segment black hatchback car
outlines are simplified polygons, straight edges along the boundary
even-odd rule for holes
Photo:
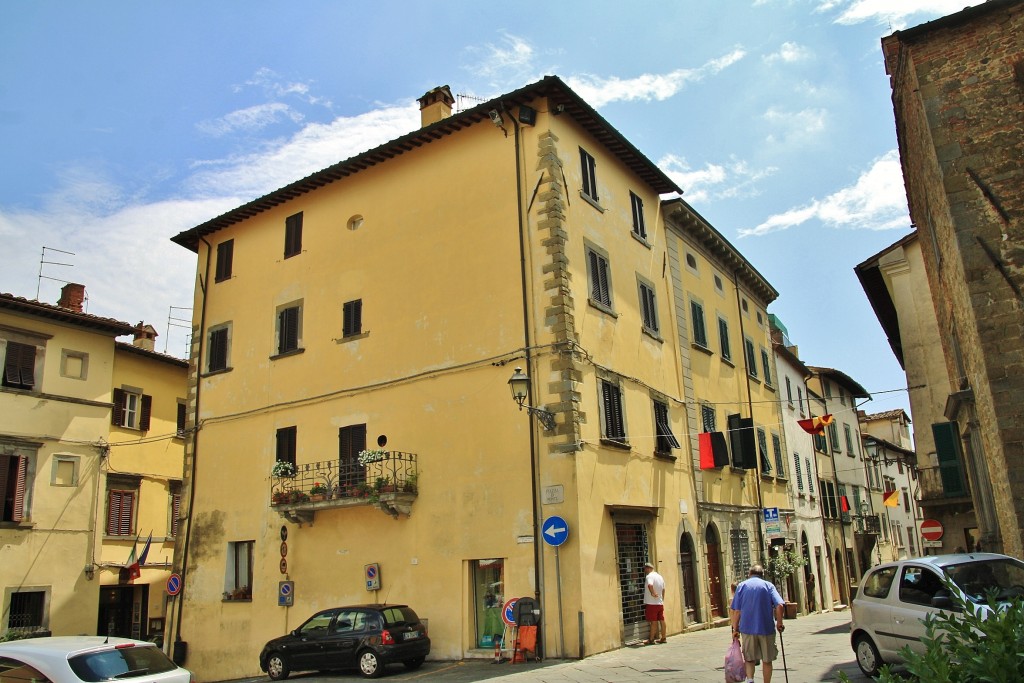
[[[369,604],[332,608],[318,612],[289,634],[269,641],[260,653],[260,668],[274,680],[286,679],[292,671],[349,669],[356,668],[367,678],[379,678],[387,664],[402,662],[408,669],[416,669],[422,665],[430,650],[430,642],[426,628],[413,609],[405,605],[374,605]]]

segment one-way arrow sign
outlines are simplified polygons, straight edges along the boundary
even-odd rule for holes
[[[542,536],[544,541],[550,545],[556,547],[561,545],[567,540],[569,528],[565,520],[558,516],[551,516],[546,519],[542,526]]]

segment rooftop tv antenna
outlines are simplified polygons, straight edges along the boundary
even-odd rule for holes
[[[182,311],[191,313],[192,307],[182,307],[170,306],[169,309],[167,325],[167,334],[165,337],[165,344],[164,353],[168,353],[168,346],[170,335],[170,329],[173,327],[185,328],[191,331],[191,318],[186,318],[180,317],[184,313],[176,313],[176,311]],[[191,334],[186,336],[186,357],[188,357],[188,347],[190,343]]]
[[[38,278],[37,279],[37,290],[35,300],[39,301],[41,281],[43,279],[53,280],[68,285],[68,281],[50,277],[43,275],[43,270],[44,264],[58,266],[73,267],[73,264],[63,263],[55,261],[46,261],[48,251],[68,255],[75,256],[75,253],[44,246],[42,248]]]
[[[457,103],[456,104],[456,112],[462,112],[469,108],[464,104],[463,100],[471,100],[475,103],[481,103],[487,101],[487,99],[462,93],[457,93],[456,96]]]

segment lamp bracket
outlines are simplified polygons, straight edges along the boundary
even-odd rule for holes
[[[549,431],[555,429],[555,414],[543,408],[537,408],[527,405],[520,406],[526,409],[529,414],[536,416],[545,430]]]

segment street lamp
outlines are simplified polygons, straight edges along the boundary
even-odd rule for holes
[[[555,427],[555,414],[545,409],[533,407],[525,403],[529,394],[530,380],[529,376],[522,372],[522,367],[516,367],[513,375],[508,381],[514,401],[518,404],[520,410],[526,409],[529,414],[536,416],[545,430],[553,430]]]

